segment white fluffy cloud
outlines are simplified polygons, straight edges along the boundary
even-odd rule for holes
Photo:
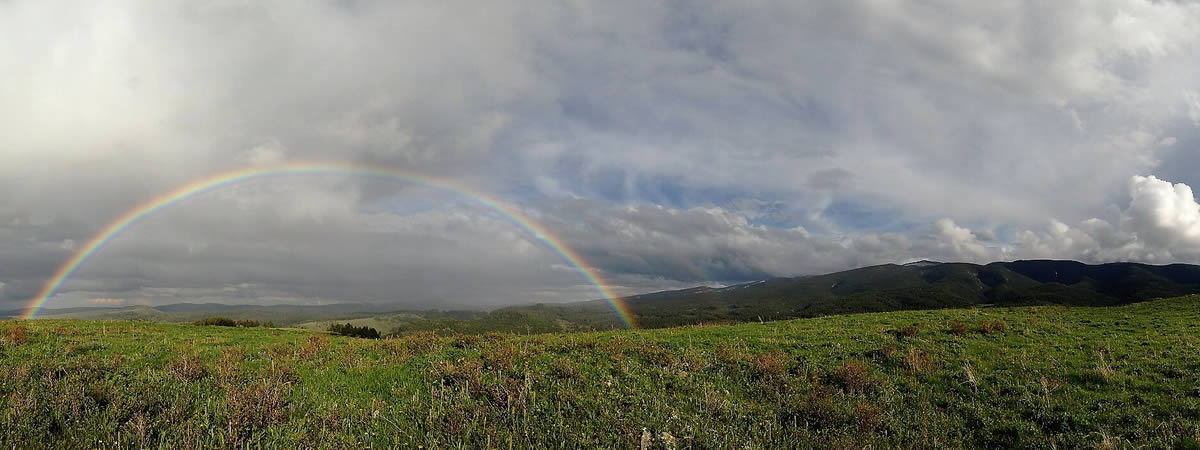
[[[1190,187],[1182,183],[1173,184],[1152,176],[1132,176],[1128,184],[1129,202],[1126,209],[1110,208],[1110,217],[1086,219],[1073,227],[1054,219],[1043,231],[1026,230],[1017,233],[1010,250],[1015,256],[1035,258],[1071,258],[1095,262],[1125,261],[1130,260],[1157,263],[1183,262],[1200,264],[1200,208]]]
[[[1150,248],[1169,249],[1175,247],[1195,248],[1200,245],[1200,205],[1196,201],[1190,186],[1180,183],[1175,184],[1152,177],[1135,176],[1131,181],[1130,192],[1132,198],[1130,206],[1126,212],[1125,225],[1136,233],[1138,239]]]

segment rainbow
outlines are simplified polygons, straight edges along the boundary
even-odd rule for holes
[[[579,272],[611,306],[621,321],[630,328],[636,328],[636,321],[621,297],[614,294],[598,274],[575,252],[545,229],[510,206],[484,193],[453,184],[448,181],[395,169],[372,167],[340,162],[304,162],[261,167],[243,168],[211,175],[189,183],[153,198],[126,212],[108,224],[85,243],[50,277],[24,310],[20,318],[31,319],[55,295],[65,281],[92,255],[125,229],[157,211],[203,193],[243,181],[262,177],[286,175],[326,175],[337,174],[384,178],[418,184],[463,196],[495,211],[544,242]]]

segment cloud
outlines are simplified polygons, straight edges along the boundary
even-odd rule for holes
[[[1152,176],[1133,176],[1129,181],[1129,206],[1123,210],[1113,207],[1108,218],[1090,218],[1073,227],[1053,219],[1042,230],[1023,230],[1015,234],[1008,251],[1017,257],[1078,259],[1091,262],[1140,261],[1155,263],[1168,263],[1175,262],[1200,263],[1200,208],[1190,187],[1182,183],[1173,184]]]
[[[947,250],[954,254],[965,255],[973,259],[987,256],[988,252],[986,248],[980,243],[975,234],[968,229],[958,226],[952,219],[943,218],[934,222],[933,229],[937,234],[940,242],[947,246]]]
[[[1193,66],[1184,43],[1197,42],[1196,4],[1139,1],[1057,2],[1016,7],[985,7],[940,1],[923,8],[897,8],[876,2],[842,2],[834,6],[765,2],[749,6],[699,7],[686,13],[687,33],[676,34],[649,24],[678,22],[652,7],[638,8],[635,13],[563,18],[564,22],[585,30],[629,25],[623,34],[581,33],[557,40],[554,46],[587,48],[589,52],[558,50],[547,64],[571,75],[556,101],[564,105],[553,133],[524,130],[567,151],[524,155],[533,173],[562,167],[563,153],[570,153],[577,194],[654,200],[647,186],[668,175],[695,189],[744,190],[789,198],[807,208],[817,208],[822,200],[805,192],[810,186],[793,180],[818,179],[839,167],[855,173],[854,183],[838,187],[838,195],[877,208],[894,208],[909,219],[923,222],[950,215],[964,221],[1002,221],[1029,226],[1044,221],[1046,212],[1055,211],[1066,220],[1082,219],[1120,194],[1125,177],[1152,169],[1162,151],[1152,145],[1164,129],[1186,117],[1162,112],[1179,110],[1178,88],[1192,84],[1177,75]],[[603,70],[619,58],[621,70]]]
[[[744,216],[718,208],[671,209],[659,207],[631,207],[618,210],[600,208],[593,204],[573,206],[586,212],[555,211],[563,217],[584,217],[575,225],[552,222],[575,242],[581,242],[583,253],[609,270],[634,274],[651,274],[675,280],[744,280],[818,273],[859,266],[927,259],[983,263],[1001,260],[1046,258],[1075,259],[1089,262],[1142,261],[1157,263],[1180,262],[1200,263],[1200,208],[1189,185],[1172,183],[1150,176],[1133,176],[1129,181],[1129,207],[1113,211],[1112,219],[1089,218],[1073,226],[1052,218],[1041,227],[1019,230],[1005,238],[990,230],[974,231],[946,217],[931,222],[924,233],[909,237],[893,233],[849,233],[839,239],[813,235],[801,228],[784,230],[751,224]]]
[[[1160,248],[1168,248],[1180,245],[1188,247],[1200,246],[1200,204],[1197,204],[1190,186],[1180,183],[1174,184],[1152,177],[1134,176],[1131,181],[1130,192],[1132,199],[1125,218],[1129,227],[1136,231],[1138,237],[1149,246]]]
[[[127,302],[125,299],[117,298],[93,298],[88,301],[93,304],[105,306],[118,306],[122,305]]]
[[[1200,93],[1193,91],[1184,93],[1184,100],[1186,104],[1189,118],[1198,126],[1200,126]]]
[[[0,201],[0,303],[26,302],[73,251],[121,213],[180,185],[230,168],[318,159],[399,168],[467,186],[510,203],[559,235],[624,292],[771,276],[788,276],[924,258],[975,261],[1027,257],[1078,258],[1088,260],[1198,261],[1195,202],[1186,186],[1199,184],[1197,85],[1200,3],[1135,0],[1068,1],[989,4],[940,0],[914,5],[852,0],[819,5],[781,1],[672,4],[634,1],[534,3],[517,0],[481,7],[457,2],[158,2],[146,5],[15,0],[0,8]],[[402,305],[483,304],[592,298],[596,293],[540,242],[473,201],[402,183],[337,175],[250,181],[213,190],[146,218],[101,249],[69,280],[56,304],[86,304],[90,298],[286,302],[377,301]]]
[[[584,200],[566,200],[549,209],[540,220],[573,245],[586,258],[610,273],[685,281],[694,283],[714,280],[731,282],[824,273],[849,268],[922,259],[986,262],[1008,255],[1006,250],[996,245],[984,245],[973,232],[946,218],[930,223],[924,232],[912,238],[896,233],[851,233],[837,237],[813,235],[804,228],[783,229],[753,224],[743,215],[718,207],[675,209],[647,205],[612,208]]]

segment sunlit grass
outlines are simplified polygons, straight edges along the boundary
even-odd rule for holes
[[[204,447],[610,447],[754,447],[836,446],[939,447],[982,446],[1089,447],[1128,443],[1163,448],[1196,444],[1200,431],[1200,296],[1112,308],[1049,307],[895,312],[739,325],[571,334],[515,335],[443,335],[427,331],[385,341],[344,338],[300,330],[210,327],[129,322],[69,321],[0,322],[0,446],[7,448],[105,446],[175,448]]]

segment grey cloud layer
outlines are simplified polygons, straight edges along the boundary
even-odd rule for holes
[[[1075,259],[1089,262],[1140,261],[1155,263],[1189,262],[1200,263],[1200,208],[1190,187],[1181,183],[1174,184],[1152,177],[1135,176],[1128,182],[1129,206],[1123,210],[1112,207],[1107,218],[1089,218],[1072,227],[1052,217],[1041,227],[1012,232],[1012,239],[998,240],[995,231],[984,229],[974,231],[948,218],[939,219],[911,234],[851,232],[836,237],[812,235],[803,228],[781,229],[752,224],[743,216],[718,208],[671,209],[658,206],[607,208],[577,200],[550,210],[559,217],[572,217],[576,222],[570,225],[549,217],[548,222],[568,236],[591,260],[612,271],[634,274],[658,273],[675,280],[703,281],[710,280],[739,281],[825,272],[873,264],[898,263],[922,259],[987,263],[1000,260],[1043,258]]]
[[[818,272],[923,258],[980,261],[1029,257],[1200,262],[1200,222],[1191,190],[1146,175],[1198,187],[1196,146],[1200,145],[1200,6],[1193,2],[1122,0],[997,3],[943,1],[555,2],[250,2],[0,1],[0,200],[0,302],[23,302],[74,249],[120,212],[188,180],[233,167],[314,159],[343,160],[405,169],[450,179],[503,197],[551,228],[625,292]],[[546,246],[481,208],[411,186],[334,177],[238,185],[149,219],[96,256],[68,285],[61,304],[234,298],[267,301],[402,301],[424,304],[580,299],[595,295]]]

